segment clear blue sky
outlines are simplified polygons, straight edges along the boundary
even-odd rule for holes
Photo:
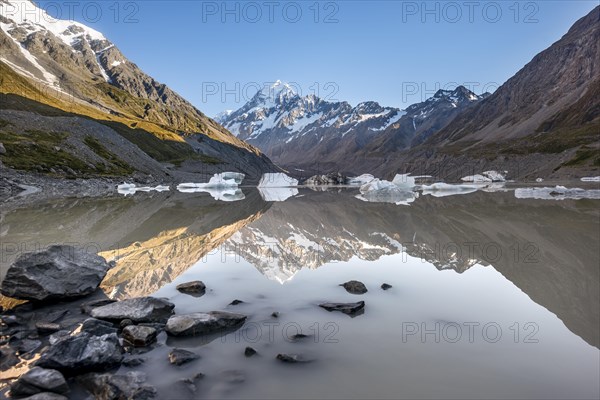
[[[480,94],[484,87],[492,91],[516,72],[536,54],[560,38],[574,22],[598,5],[598,1],[462,1],[451,2],[393,1],[264,1],[249,2],[197,1],[122,1],[118,3],[111,1],[78,2],[73,14],[75,19],[101,31],[122,50],[127,57],[156,79],[167,84],[209,115],[239,107],[261,86],[277,79],[295,83],[302,94],[315,93],[332,100],[345,100],[354,105],[364,100],[373,100],[388,106],[405,107],[432,95],[437,88],[454,87],[455,83],[466,84]],[[63,16],[69,11],[68,1],[37,1],[41,6],[63,4]]]

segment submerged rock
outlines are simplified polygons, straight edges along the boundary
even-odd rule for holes
[[[246,347],[244,353],[245,356],[247,357],[251,357],[257,354],[257,352],[254,348],[250,347]]]
[[[192,282],[183,283],[176,286],[176,289],[182,293],[198,295],[199,294],[204,294],[206,288],[205,284],[201,281],[190,281]]]
[[[385,283],[384,283],[381,285],[381,289],[385,290],[389,290],[388,289],[392,288],[392,285]]]
[[[132,325],[125,327],[122,333],[123,338],[129,343],[135,347],[144,347],[148,346],[156,341],[157,332],[155,328],[144,326],[139,326]]]
[[[338,311],[350,315],[356,314],[364,309],[365,304],[364,300],[356,303],[325,303],[318,305],[328,311]]]
[[[76,335],[65,337],[49,347],[47,351],[42,354],[36,365],[44,368],[55,369],[67,374],[80,374],[84,372],[89,372],[104,371],[119,365],[123,359],[122,350],[117,335],[113,334],[98,336],[93,336],[86,332],[83,332]]]
[[[163,299],[148,297],[141,297],[120,301],[96,308],[91,310],[90,315],[95,318],[111,321],[119,322],[125,319],[129,319],[136,323],[143,322],[156,322],[163,321],[173,314],[174,304]]]
[[[169,334],[175,336],[187,336],[207,334],[241,326],[245,321],[247,317],[245,315],[218,311],[212,311],[205,313],[197,313],[182,315],[174,315],[168,319],[165,330]]]
[[[363,294],[367,292],[368,291],[366,287],[362,282],[354,280],[352,280],[340,285],[344,287],[349,293],[354,294]]]
[[[22,300],[44,301],[67,300],[88,295],[96,290],[108,271],[109,265],[103,257],[78,250],[71,246],[52,246],[47,249],[39,252],[24,254],[15,261],[8,270],[0,288],[0,292],[5,296]]]
[[[277,354],[276,359],[282,362],[287,363],[305,363],[312,362],[313,360],[297,354]]]
[[[156,397],[156,389],[152,386],[146,384],[147,378],[144,373],[136,371],[131,371],[124,374],[119,374],[115,375],[109,374],[88,374],[79,378],[79,382],[91,392],[95,399],[104,400],[120,400],[124,399],[141,400],[150,399]]]
[[[179,366],[184,364],[195,360],[200,358],[200,356],[193,352],[181,349],[174,349],[169,353],[168,357],[171,364]]]
[[[64,377],[59,371],[51,369],[46,369],[38,367],[34,367],[20,377],[11,387],[11,396],[16,397],[29,396],[44,392],[51,392],[61,394],[66,394],[70,390]]]

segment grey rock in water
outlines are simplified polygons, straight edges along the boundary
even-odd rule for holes
[[[91,310],[90,315],[95,318],[111,321],[119,322],[125,319],[131,319],[134,323],[145,322],[156,322],[163,321],[173,314],[174,304],[166,300],[152,297],[141,297],[120,301],[96,308]]]
[[[193,352],[181,349],[174,349],[169,353],[168,357],[171,364],[179,366],[190,362],[200,358],[200,356]]]
[[[364,309],[365,304],[364,300],[356,303],[325,303],[318,305],[328,311],[338,311],[349,315],[353,315],[359,313]]]
[[[103,257],[78,250],[71,246],[52,246],[40,252],[28,253],[21,256],[10,266],[0,288],[0,293],[8,297],[24,300],[43,301],[68,300],[88,295],[96,290],[108,271],[109,265]]]
[[[201,281],[190,281],[192,282],[183,283],[176,286],[177,290],[183,293],[195,295],[199,295],[204,294],[206,288],[205,284]]]
[[[156,329],[146,326],[140,326],[130,325],[123,329],[122,335],[125,340],[129,343],[135,347],[144,347],[148,346],[156,341],[157,333]]]
[[[251,357],[257,354],[257,352],[254,348],[250,347],[246,347],[244,353],[245,356],[247,357]]]
[[[168,319],[165,329],[167,333],[173,336],[187,336],[207,334],[241,326],[245,321],[247,317],[245,315],[218,311],[213,311],[205,313],[196,313],[181,315],[174,315]]]
[[[276,359],[282,362],[287,363],[308,363],[314,361],[311,359],[307,358],[304,356],[296,354],[277,354]]]
[[[244,301],[237,299],[233,300],[229,305],[234,306],[241,304],[245,303],[244,302]]]
[[[44,392],[51,392],[61,394],[65,394],[69,392],[69,388],[64,377],[59,371],[51,369],[46,369],[38,367],[33,367],[19,378],[11,387],[11,396],[16,397],[29,396]]]
[[[123,358],[122,351],[117,334],[112,334],[100,336],[93,336],[86,332],[83,332],[76,335],[67,337],[50,346],[47,351],[42,354],[36,365],[44,368],[55,369],[69,375],[77,375],[86,372],[101,372],[120,365]]]
[[[82,384],[85,387],[91,392],[95,399],[104,400],[120,400],[125,399],[140,400],[153,399],[156,395],[156,390],[152,385],[146,385],[147,377],[144,373],[137,371],[131,371],[124,374],[99,374],[95,373],[84,375],[78,379]]]
[[[347,181],[347,177],[343,176],[340,172],[336,173],[331,173],[324,175],[316,175],[309,178],[303,183],[306,185],[312,186],[319,185],[344,185]]]
[[[354,280],[352,280],[340,285],[344,287],[346,291],[352,294],[363,294],[367,292],[368,291],[366,287],[362,282]]]
[[[118,331],[116,327],[112,323],[105,321],[100,320],[93,318],[88,318],[82,323],[81,330],[83,332],[87,332],[95,336],[99,336],[107,334],[117,333]]]
[[[386,290],[390,290],[388,289],[392,288],[392,285],[385,283],[384,282],[381,286],[381,289]]]

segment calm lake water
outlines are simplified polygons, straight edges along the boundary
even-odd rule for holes
[[[408,205],[364,202],[356,198],[357,190],[314,191],[302,188],[297,196],[282,202],[264,202],[256,189],[244,188],[245,200],[219,203],[206,194],[141,193],[125,198],[64,200],[1,214],[2,273],[18,253],[57,243],[69,243],[97,250],[106,258],[117,262],[101,286],[108,296],[118,299],[149,295],[169,298],[176,306],[176,314],[224,309],[249,315],[242,329],[215,337],[174,340],[161,333],[157,347],[142,356],[149,361],[137,368],[120,367],[122,372],[134,369],[146,372],[162,399],[215,398],[599,398],[600,394],[600,273],[600,201],[516,199],[513,191],[491,193],[481,192],[445,197],[422,196]],[[353,318],[317,307],[322,302],[353,302],[366,301],[364,313]],[[180,367],[171,366],[166,355],[174,347],[196,351],[202,359]],[[176,284],[198,279],[205,283],[208,291],[201,298],[178,293]],[[303,354],[312,363],[285,365],[274,359],[278,353]],[[339,284],[354,279],[364,282],[369,291],[362,295],[350,295]],[[205,374],[194,394],[176,380],[193,376],[199,372]],[[255,348],[259,355],[249,358],[243,356],[246,345]],[[300,332],[310,336],[294,341],[290,337]],[[386,292],[379,287],[384,282],[393,286]],[[232,307],[234,298],[245,302]]]

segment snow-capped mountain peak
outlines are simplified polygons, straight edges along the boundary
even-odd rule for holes
[[[52,33],[66,44],[70,46],[75,46],[80,40],[95,41],[108,41],[103,34],[87,26],[75,21],[57,19],[51,16],[44,10],[38,7],[31,0],[0,0],[0,14],[2,17],[0,21],[0,25],[4,31],[17,28],[22,28],[26,30],[28,34],[41,31],[47,31]]]
[[[406,111],[392,107],[385,107],[374,101],[361,102],[355,108],[346,102],[331,102],[323,100],[314,95],[300,97],[290,85],[278,81],[259,91],[248,103],[238,110],[228,114],[219,121],[235,135],[258,147],[282,166],[300,165],[308,168],[328,158],[332,159],[331,164],[341,164],[342,160],[352,161],[352,153],[372,143],[387,143],[387,137],[391,137],[393,142],[390,146],[405,146],[415,138],[422,140],[454,116],[456,112],[482,98],[461,86],[451,90],[440,90],[424,102],[410,106]]]

